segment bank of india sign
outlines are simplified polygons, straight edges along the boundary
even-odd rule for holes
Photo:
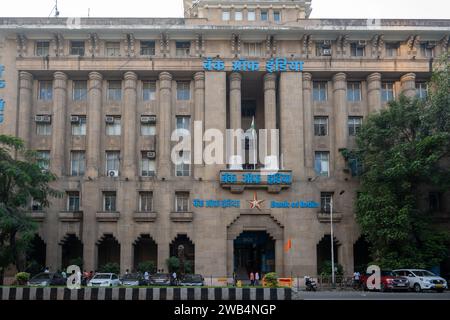
[[[264,63],[265,70],[261,65],[260,61],[256,60],[244,59],[233,60],[231,66],[231,71],[266,71],[270,73],[277,72],[285,72],[289,71],[294,72],[299,72],[303,71],[304,61],[298,60],[289,60],[286,58],[272,58],[268,60]],[[206,58],[203,62],[203,69],[206,71],[225,71],[225,61],[217,58]]]

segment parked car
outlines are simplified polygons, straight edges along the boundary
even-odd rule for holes
[[[63,277],[64,276],[60,273],[48,273],[43,272],[36,275],[29,280],[28,283],[29,286],[59,286],[66,285],[67,279]]]
[[[402,277],[395,273],[396,272],[385,270],[381,270],[380,287],[381,292],[389,291],[393,291],[400,290],[405,291],[409,290],[409,282],[406,277]],[[367,279],[371,276],[370,272],[365,274],[361,275],[360,282],[361,280],[364,290],[370,290],[367,286]]]
[[[204,279],[202,275],[198,274],[187,274],[183,276],[179,283],[180,285],[185,286],[204,286]]]
[[[129,274],[125,274],[121,280],[122,285],[125,286],[145,286],[148,284],[141,273],[133,273]]]
[[[117,275],[113,273],[98,273],[94,275],[94,277],[88,282],[87,287],[97,286],[108,287],[118,286],[122,285]]]
[[[420,292],[423,290],[437,290],[438,292],[442,292],[449,287],[447,287],[447,281],[443,278],[438,276],[431,272],[427,270],[421,269],[399,269],[393,271],[400,275],[405,277],[409,280],[410,288],[416,292]]]
[[[171,275],[168,273],[157,273],[149,276],[149,285],[156,285],[169,286],[173,283]]]

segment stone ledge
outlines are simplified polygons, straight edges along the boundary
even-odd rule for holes
[[[171,212],[170,215],[170,219],[174,222],[189,222],[193,221],[193,212]]]
[[[97,211],[96,216],[97,221],[102,222],[115,222],[119,220],[120,216],[120,212],[98,212]]]
[[[73,212],[67,211],[63,211],[59,212],[59,220],[65,222],[81,221],[83,217],[83,211],[77,211]]]
[[[46,216],[46,212],[44,211],[29,211],[31,212],[27,212],[27,216],[31,217],[34,221],[41,221],[45,220]]]
[[[135,222],[154,222],[157,218],[157,212],[134,212],[133,214],[133,218]]]
[[[328,213],[319,212],[318,214],[317,212],[317,217],[319,221],[319,222],[326,223],[330,223],[330,214]],[[342,219],[342,213],[333,213],[333,223],[336,222],[340,222]]]

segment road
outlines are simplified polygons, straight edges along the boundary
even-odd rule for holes
[[[383,293],[379,292],[345,291],[325,291],[309,292],[301,291],[297,293],[293,293],[293,295],[298,295],[298,299],[311,300],[450,300],[450,290],[443,293],[431,292],[413,293],[415,292],[387,292]]]

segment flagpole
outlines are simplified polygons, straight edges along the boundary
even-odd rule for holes
[[[257,160],[256,145],[255,132],[254,115],[252,118],[252,122],[251,126],[252,130],[253,148],[254,154],[254,170],[256,170],[256,164]]]

